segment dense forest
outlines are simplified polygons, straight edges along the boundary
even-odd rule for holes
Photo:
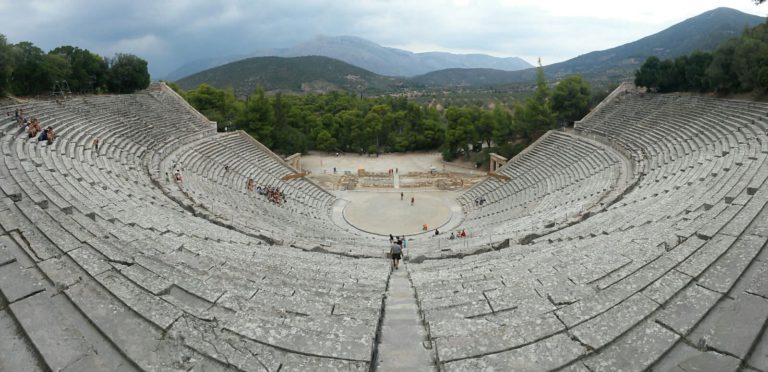
[[[85,49],[71,46],[60,46],[46,53],[31,42],[8,43],[4,35],[0,34],[0,94],[7,93],[26,96],[55,92],[94,93],[108,92],[121,93],[129,93],[148,87],[150,80],[146,61],[134,55],[128,54],[118,54],[111,58],[102,57]]]
[[[714,92],[725,94],[748,92],[764,93],[768,91],[768,23],[764,23],[752,28],[746,29],[740,37],[734,38],[722,44],[712,53],[698,51],[674,59],[662,60],[650,56],[635,74],[635,84],[661,92],[685,91]]]
[[[210,119],[217,122],[220,130],[245,130],[271,149],[284,154],[314,150],[375,154],[383,152],[397,152],[427,150],[441,150],[446,161],[462,156],[469,159],[478,143],[487,143],[486,150],[472,159],[481,164],[489,151],[495,151],[505,156],[513,156],[545,132],[578,119],[588,112],[592,96],[588,83],[579,76],[566,77],[551,89],[544,79],[543,71],[539,68],[537,87],[533,96],[511,108],[500,106],[490,109],[473,106],[452,106],[443,111],[427,106],[416,104],[401,96],[364,97],[342,92],[333,92],[325,94],[291,95],[279,93],[269,96],[260,87],[244,100],[238,100],[232,89],[218,89],[205,84],[186,92],[170,84],[191,104]]]

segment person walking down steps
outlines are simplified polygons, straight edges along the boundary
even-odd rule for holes
[[[400,260],[402,255],[402,246],[396,242],[395,242],[391,244],[390,252],[392,259],[392,264],[394,268],[394,269],[398,269]]]

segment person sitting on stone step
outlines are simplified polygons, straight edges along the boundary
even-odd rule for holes
[[[32,118],[32,119],[27,127],[28,135],[29,138],[36,138],[37,136],[41,131],[40,123],[39,122],[37,118]]]

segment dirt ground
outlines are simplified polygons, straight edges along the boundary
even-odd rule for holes
[[[446,163],[442,161],[440,153],[427,153],[385,154],[378,157],[361,156],[353,154],[339,155],[323,153],[312,153],[301,158],[302,170],[309,173],[307,177],[347,202],[342,214],[347,222],[361,230],[377,234],[422,234],[422,225],[427,224],[429,233],[448,224],[454,217],[461,214],[461,208],[455,198],[465,190],[486,177],[486,172],[474,169],[473,165],[465,162]],[[359,170],[364,170],[369,175],[358,178]],[[390,169],[397,172],[397,178],[387,173]],[[411,206],[410,197],[415,197],[415,204]],[[403,201],[399,198],[403,191]]]
[[[356,173],[358,169],[364,169],[369,172],[385,172],[389,169],[398,169],[400,173],[415,172],[429,172],[432,167],[440,171],[447,171],[472,175],[481,175],[485,173],[473,168],[471,164],[462,162],[443,163],[440,153],[402,153],[384,154],[377,157],[352,154],[342,154],[338,155],[316,152],[301,157],[302,169],[309,170],[314,174],[332,174],[335,166],[337,173],[348,171]]]
[[[397,170],[401,176],[413,172],[426,173],[432,170],[439,172],[449,172],[458,177],[476,178],[484,176],[486,172],[474,168],[473,164],[460,161],[448,163],[442,161],[440,153],[435,152],[429,153],[402,153],[384,154],[377,157],[364,155],[350,154],[340,154],[338,155],[318,152],[314,152],[301,157],[301,170],[309,172],[309,178],[331,191],[338,189],[338,181],[348,172],[353,175],[358,175],[358,170],[362,169],[368,172],[382,173],[386,174],[389,169]],[[475,182],[468,182],[469,186]]]

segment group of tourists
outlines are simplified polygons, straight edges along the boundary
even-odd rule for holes
[[[29,118],[25,116],[23,109],[20,108],[15,110],[14,115],[14,120],[19,127],[24,127],[29,139],[36,139],[40,142],[45,142],[48,144],[52,144],[56,137],[56,133],[52,127],[43,128],[38,118],[35,117]],[[10,116],[9,112],[5,113]]]
[[[390,234],[390,254],[393,261],[392,265],[394,269],[398,269],[400,260],[404,255],[407,244],[407,240],[404,236],[402,237],[399,236],[395,237]]]
[[[452,231],[449,239],[452,240],[458,238],[466,238],[467,236],[465,229],[460,229],[462,230],[457,230],[455,234]]]
[[[249,178],[246,184],[248,191],[256,191],[260,195],[266,196],[268,200],[274,203],[279,205],[286,202],[286,198],[284,193],[278,187],[268,186],[263,187],[259,186],[257,187],[253,178]]]
[[[47,144],[51,145],[56,137],[56,135],[52,127],[42,129],[40,122],[37,118],[32,118],[26,126],[26,129],[28,134],[28,138],[32,139],[37,138],[38,142],[43,142],[44,140]]]
[[[486,198],[483,196],[481,196],[474,199],[475,206],[481,206],[486,202]]]

